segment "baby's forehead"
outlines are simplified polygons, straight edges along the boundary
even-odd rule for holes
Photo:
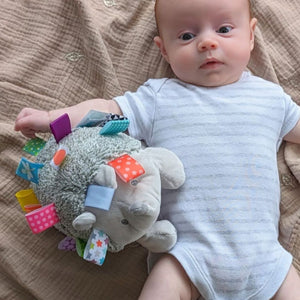
[[[156,0],[155,3],[155,14],[157,15],[161,10],[166,9],[167,9],[172,5],[176,4],[176,3],[178,0]],[[245,3],[249,9],[250,12],[251,10],[251,0],[238,0],[240,1],[244,1]],[[188,0],[179,0],[180,1],[185,1],[181,3],[187,3],[188,6]],[[216,2],[219,0],[212,0]],[[229,1],[233,1],[231,0],[226,0]],[[198,1],[201,2],[201,0]],[[205,3],[202,4],[205,5]]]
[[[185,13],[189,15],[200,11],[203,6],[203,10],[211,4],[210,0],[155,0],[155,16],[157,25],[160,25],[160,21],[165,19],[176,11],[176,17],[182,17]],[[249,12],[249,16],[252,17],[251,8],[251,0],[213,0],[215,4],[212,6],[218,7],[219,5],[219,10],[213,10],[217,12],[226,11],[228,14],[232,8],[231,14],[238,14],[246,8]],[[234,4],[232,4],[236,1],[238,1]]]

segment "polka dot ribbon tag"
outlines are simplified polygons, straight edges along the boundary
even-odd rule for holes
[[[38,138],[36,138],[29,140],[23,148],[24,151],[32,155],[37,156],[38,154],[45,145],[47,143],[44,140],[37,137]]]
[[[26,214],[25,216],[30,227],[33,233],[36,234],[41,232],[51,227],[60,221],[56,213],[56,211],[54,203],[50,204],[42,207],[31,212]]]
[[[144,168],[133,158],[127,154],[125,154],[113,160],[108,162],[108,165],[114,168],[117,175],[126,183],[144,174],[145,172]]]

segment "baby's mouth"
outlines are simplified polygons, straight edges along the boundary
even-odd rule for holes
[[[217,68],[222,65],[223,65],[223,63],[216,59],[212,58],[208,59],[207,59],[201,64],[200,69],[213,69]]]

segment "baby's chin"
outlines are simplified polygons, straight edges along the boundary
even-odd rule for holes
[[[236,82],[240,79],[242,74],[237,74],[239,75],[231,76],[226,76],[226,77],[215,75],[217,76],[212,76],[205,78],[194,78],[190,80],[187,78],[178,78],[181,80],[187,83],[192,84],[197,86],[206,87],[210,88],[223,86],[232,84]]]

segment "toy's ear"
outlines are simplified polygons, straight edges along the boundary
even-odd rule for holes
[[[184,168],[182,163],[176,155],[172,152],[164,148],[155,148],[149,147],[144,150],[151,156],[158,165],[160,171],[162,188],[169,189],[176,189],[180,187],[184,183],[185,179],[185,175]]]
[[[109,187],[115,189],[117,188],[117,183],[115,170],[111,167],[107,165],[103,164],[102,166],[101,164],[96,175],[94,178],[94,183],[98,185],[103,186]]]

